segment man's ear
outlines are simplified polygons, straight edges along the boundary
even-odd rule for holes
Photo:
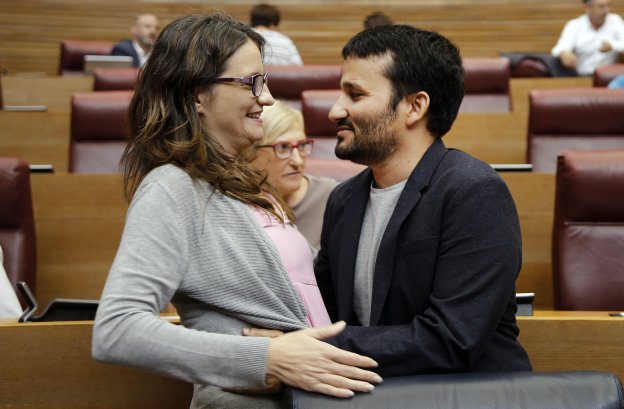
[[[412,126],[423,118],[424,118],[428,111],[430,100],[429,96],[425,91],[422,91],[412,94],[407,97],[407,100],[409,104],[409,109],[407,114],[406,123],[408,126]]]

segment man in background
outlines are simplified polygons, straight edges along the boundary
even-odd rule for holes
[[[564,67],[576,70],[579,75],[592,75],[597,67],[616,63],[620,52],[624,52],[624,23],[621,17],[609,12],[609,0],[583,0],[583,6],[585,14],[566,23],[559,39],[552,51],[552,55],[559,58]]]
[[[252,27],[266,39],[265,52],[265,64],[270,65],[303,65],[303,62],[296,47],[291,39],[287,36],[279,32],[277,28],[281,20],[281,14],[277,7],[267,4],[260,4],[253,7],[250,14],[250,22]]]
[[[135,21],[131,28],[132,39],[124,40],[115,45],[111,53],[113,56],[129,56],[133,58],[133,67],[142,67],[146,62],[152,47],[158,35],[159,23],[157,17],[151,14],[142,14],[137,16]]]

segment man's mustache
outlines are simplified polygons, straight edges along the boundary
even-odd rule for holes
[[[350,129],[354,129],[352,122],[347,118],[341,118],[337,123],[338,126],[341,127],[346,127]]]

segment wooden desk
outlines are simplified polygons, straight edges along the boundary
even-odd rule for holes
[[[71,94],[79,92],[89,92],[93,90],[93,85],[94,81],[92,76],[61,76],[39,77],[15,76],[5,76],[1,78],[2,86],[3,101],[5,105],[45,105],[50,110],[70,111],[70,106]]]
[[[554,309],[551,254],[552,232],[554,213],[555,181],[555,175],[543,173],[508,173],[502,172],[500,174],[508,185],[517,207],[521,227],[523,255],[522,268],[517,281],[517,292],[534,292],[536,296],[534,306],[541,309]]]
[[[0,407],[39,409],[118,408],[188,408],[191,394],[191,385],[126,367],[97,363],[90,356],[92,322],[16,324],[6,320],[0,321]],[[599,312],[565,312],[543,311],[532,317],[519,317],[520,340],[527,350],[536,371],[602,370],[614,373],[624,380],[624,318],[615,318]]]
[[[510,87],[512,98],[512,107],[513,111],[528,114],[529,108],[529,92],[536,89],[549,89],[572,88],[583,88],[592,87],[592,77],[558,77],[556,78],[511,78]]]
[[[109,270],[118,247],[124,223],[127,206],[122,194],[121,175],[92,175],[61,173],[31,175],[31,182],[34,206],[38,258],[37,277],[37,298],[40,305],[45,306],[54,298],[70,298],[99,299]]]
[[[508,113],[468,113],[459,115],[448,134],[442,138],[447,147],[459,149],[468,153],[487,163],[526,163],[526,142],[527,116],[521,113],[512,112]]]
[[[94,409],[189,408],[192,392],[192,385],[127,367],[98,363],[91,358],[92,322],[42,323],[10,324],[5,320],[4,325],[0,324],[0,408],[59,409],[70,409],[89,408]]]
[[[600,370],[615,373],[624,381],[624,317],[610,317],[607,312],[537,311],[533,317],[518,317],[520,332],[519,340],[527,350],[536,371]]]
[[[5,156],[16,156],[22,158],[31,164],[52,164],[57,171],[66,171],[68,167],[70,132],[70,119],[68,111],[49,110],[44,112],[22,112],[0,111],[0,155]]]

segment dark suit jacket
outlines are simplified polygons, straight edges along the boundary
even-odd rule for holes
[[[112,50],[110,55],[119,56],[131,56],[133,59],[133,67],[140,67],[140,62],[139,57],[137,53],[132,44],[132,40],[123,40],[115,45]]]
[[[388,224],[379,248],[374,275],[370,327],[359,326],[353,307],[354,274],[361,228],[373,178],[370,168],[340,185],[332,192],[325,211],[320,250],[315,268],[318,283],[332,320],[345,320],[348,326],[343,333],[329,342],[342,348],[369,356],[380,364],[379,373],[386,376],[428,373],[470,371],[511,371],[532,370],[528,356],[517,340],[518,329],[515,320],[515,281],[521,266],[521,238],[516,208],[506,185],[490,166],[458,150],[447,150],[439,137],[430,147],[409,178]]]

